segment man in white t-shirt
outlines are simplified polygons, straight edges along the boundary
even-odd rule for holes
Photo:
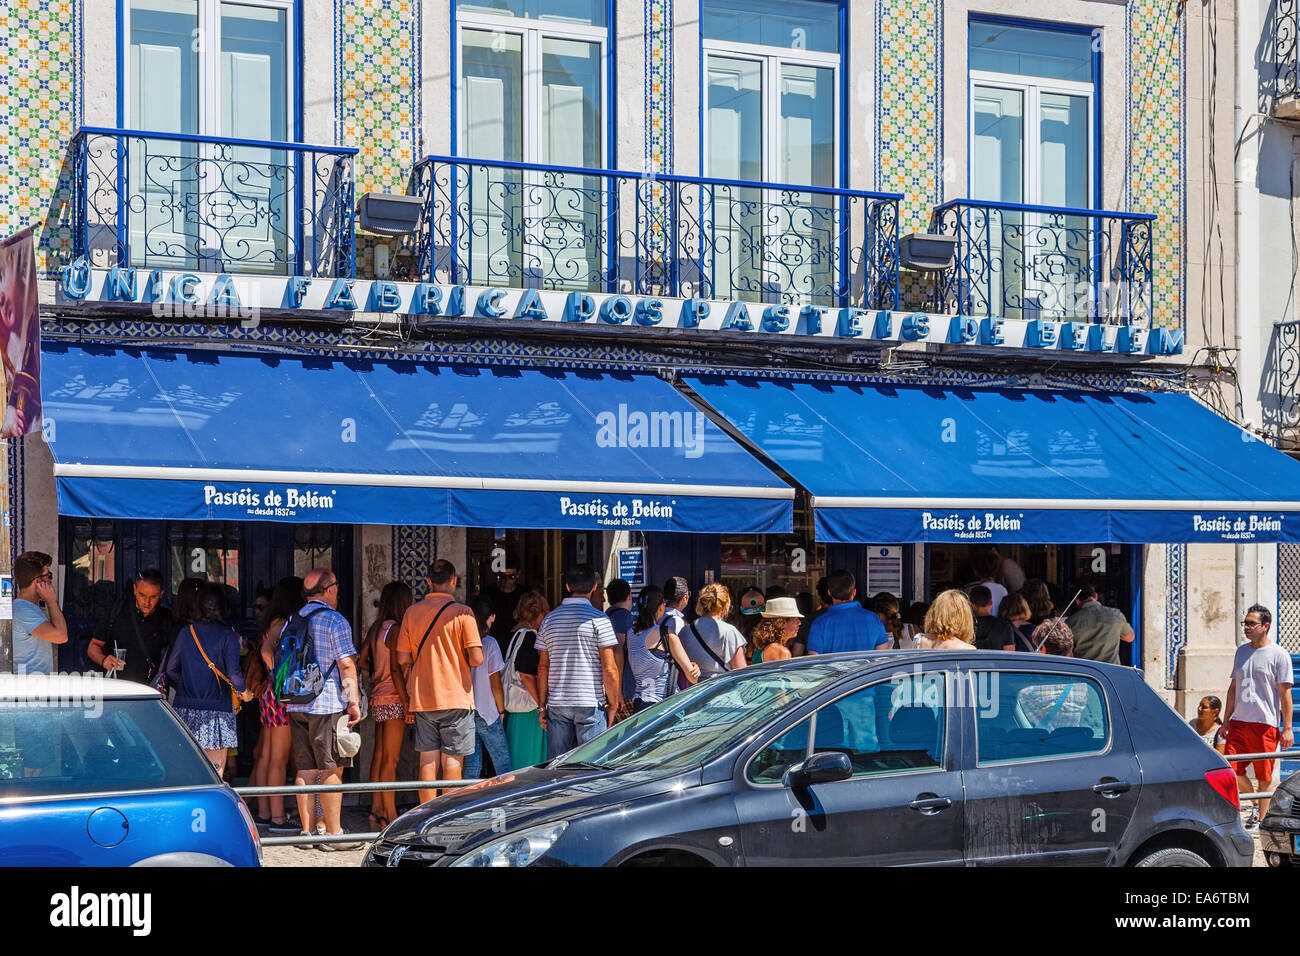
[[[1247,612],[1242,623],[1243,631],[1249,642],[1237,647],[1223,718],[1228,735],[1224,755],[1273,752],[1280,740],[1284,750],[1294,746],[1292,698],[1293,668],[1290,655],[1269,638],[1271,627],[1271,611],[1260,605],[1254,605]],[[1261,791],[1270,791],[1275,760],[1255,760],[1254,764],[1256,783]],[[1233,762],[1240,792],[1252,792],[1254,788],[1246,775],[1248,762]],[[1251,813],[1250,821],[1253,826],[1268,812],[1269,799],[1258,800],[1258,810]]]

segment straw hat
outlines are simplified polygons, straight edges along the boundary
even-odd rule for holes
[[[765,618],[803,618],[803,614],[799,611],[796,599],[789,597],[778,597],[767,601],[761,616]]]

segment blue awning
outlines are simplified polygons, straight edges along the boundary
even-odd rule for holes
[[[128,349],[46,343],[43,347],[44,410],[62,514],[79,516],[438,525],[486,527],[759,533],[791,530],[793,490],[697,410],[666,381],[645,375],[455,367],[413,363],[260,356],[200,350]]]
[[[753,444],[813,495],[817,540],[831,542],[896,543],[900,542],[1267,542],[1300,540],[1300,465],[1183,394],[825,385],[706,377],[687,379],[699,395]]]

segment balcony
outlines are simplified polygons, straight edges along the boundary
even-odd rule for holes
[[[1291,452],[1300,451],[1300,321],[1295,320],[1275,324],[1269,344],[1270,361],[1266,361],[1264,383],[1261,393],[1262,425],[1265,436],[1275,445]]]
[[[81,128],[72,141],[74,257],[86,259],[91,266],[320,277],[354,276],[355,269],[352,159],[357,149],[103,128]]]
[[[423,221],[417,233],[418,274],[426,281],[576,291],[894,309],[898,303],[898,195],[838,189],[430,156],[415,166],[411,191],[424,201]]]
[[[1300,0],[1276,0],[1267,14],[1264,43],[1265,52],[1262,57],[1261,77],[1264,95],[1271,100],[1274,117],[1283,120],[1300,120]],[[1266,65],[1271,61],[1275,66],[1274,76],[1270,77]]]
[[[956,237],[955,264],[937,276],[934,312],[964,316],[1149,325],[1153,316],[1152,225],[1155,215],[1018,204],[959,200],[934,208],[930,231]]]

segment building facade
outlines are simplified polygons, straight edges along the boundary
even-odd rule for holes
[[[837,388],[1189,395],[1225,420],[1245,424],[1228,361],[1251,303],[1237,295],[1233,100],[1238,51],[1250,48],[1233,3],[1148,0],[904,0],[479,0],[25,0],[0,13],[1,93],[9,118],[0,232],[36,227],[47,360],[47,428],[8,449],[12,549],[57,552],[67,612],[84,623],[137,567],[163,565],[172,589],[189,573],[224,581],[248,611],[256,588],[324,562],[348,570],[343,602],[358,627],[368,624],[377,592],[392,577],[422,588],[423,567],[437,554],[464,568],[470,591],[489,584],[504,555],[555,601],[564,564],[592,559],[614,577],[639,548],[649,582],[674,575],[808,591],[829,568],[850,566],[868,589],[917,600],[969,579],[972,541],[825,535],[798,467],[715,402],[708,421],[795,486],[787,525],[763,532],[748,499],[713,531],[513,523],[510,510],[396,511],[355,521],[160,516],[145,485],[118,496],[75,490],[90,405],[83,356],[213,352],[264,365],[355,361],[668,379],[695,401],[715,376]],[[1247,568],[1295,561],[1294,548],[1151,534],[1085,539],[1064,532],[1034,540],[984,536],[1062,593],[1082,574],[1135,621],[1134,663],[1182,711],[1226,686]],[[295,428],[348,430],[326,387],[300,420],[248,438],[300,445]],[[151,449],[197,434],[180,412],[181,432],[139,430],[144,466],[167,464]],[[1258,275],[1281,274],[1261,251],[1283,251],[1260,219]],[[194,415],[221,417],[221,396],[194,386]],[[470,426],[440,407],[436,442]],[[101,431],[155,419],[104,413]],[[382,222],[382,209],[419,214],[404,227]],[[936,467],[915,457],[886,464],[903,473]],[[926,270],[924,236],[945,236]],[[1254,574],[1258,594],[1286,576]],[[186,467],[213,461],[196,445]],[[340,471],[325,451],[315,470]]]

